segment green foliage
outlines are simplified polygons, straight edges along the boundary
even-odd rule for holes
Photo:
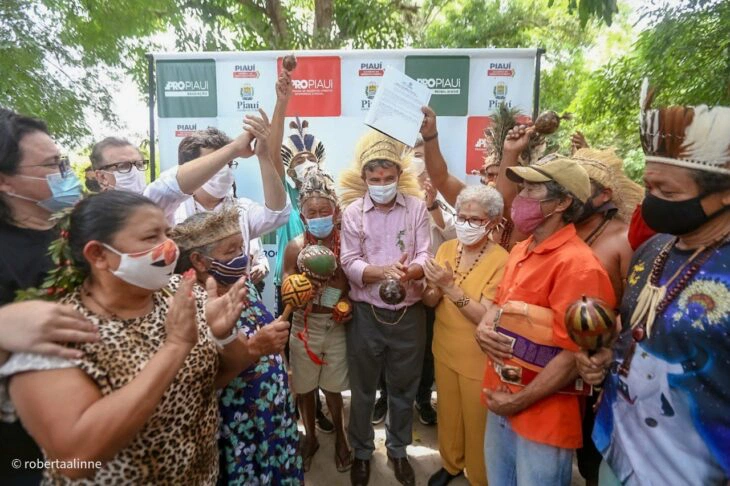
[[[618,8],[616,0],[570,0],[568,4],[568,9],[571,14],[577,12],[582,26],[585,26],[592,17],[598,18],[610,26],[612,24],[613,16],[618,12]],[[555,0],[549,0],[549,6],[553,6]]]
[[[600,146],[612,145],[618,147],[633,174],[640,174],[643,167],[643,158],[636,149],[640,147],[638,133],[639,94],[642,77],[648,77],[658,93],[653,105],[686,104],[730,105],[730,2],[694,0],[676,8],[645,11],[644,16],[654,24],[642,33],[630,52],[613,60],[592,74],[581,86],[570,108],[583,122],[582,129],[591,143]]]
[[[48,253],[51,257],[54,267],[47,275],[41,287],[17,290],[15,301],[23,301],[37,299],[55,301],[82,284],[85,276],[79,269],[72,265],[72,259],[70,247],[68,240],[68,229],[70,222],[70,214],[73,208],[69,208],[54,214],[51,220],[56,222],[56,227],[59,231],[60,237],[51,243]]]
[[[0,3],[0,59],[0,105],[44,119],[56,137],[65,142],[76,143],[90,133],[87,116],[91,111],[115,125],[117,119],[111,107],[110,83],[116,79],[117,68],[131,68],[127,55],[143,42],[144,37],[161,29],[169,7],[164,1],[151,4],[142,0],[117,0],[113,2],[102,0],[5,0]]]

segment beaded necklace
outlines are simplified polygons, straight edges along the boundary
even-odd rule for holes
[[[487,237],[477,257],[475,258],[470,267],[465,273],[458,270],[460,266],[464,250],[464,244],[458,243],[459,247],[459,251],[456,258],[455,265],[454,273],[456,274],[457,278],[455,282],[455,285],[459,286],[469,275],[480,262],[486,250],[489,246],[490,241]]]
[[[720,238],[708,246],[700,246],[678,269],[662,286],[659,282],[671,250],[677,242],[678,238],[668,241],[653,262],[651,273],[637,299],[636,307],[631,317],[632,335],[638,341],[642,340],[646,334],[650,335],[657,315],[661,314],[674,299],[678,296],[713,253],[727,238],[730,233],[726,233]]]
[[[335,274],[327,278],[318,288],[317,294],[308,303],[304,310],[302,318],[303,320],[303,330],[297,333],[297,337],[302,341],[306,352],[312,362],[318,365],[325,365],[326,361],[321,357],[316,355],[311,349],[309,342],[308,315],[312,312],[315,300],[320,302],[321,294],[327,286],[329,282],[336,275],[336,271]],[[339,266],[340,256],[340,232],[335,228],[333,231],[332,245],[331,249]],[[314,245],[320,245],[325,246],[321,239],[317,239],[307,230],[305,230],[304,238],[307,246]]]
[[[591,246],[596,241],[606,228],[616,213],[612,213],[606,212],[602,221],[585,239],[586,245]]]
[[[514,227],[513,221],[503,218],[504,224],[503,222],[502,232],[499,244],[505,249],[509,251],[509,244]]]

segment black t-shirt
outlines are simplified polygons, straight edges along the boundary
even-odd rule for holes
[[[18,227],[4,223],[0,223],[0,305],[4,305],[14,301],[16,290],[39,286],[52,266],[52,262],[48,252],[50,243],[58,237],[55,229],[41,231]]]
[[[0,306],[14,302],[16,290],[39,286],[52,266],[52,261],[48,253],[50,243],[58,237],[55,229],[42,231],[16,227],[5,223],[0,223]],[[19,481],[21,477],[28,482],[23,484],[36,484],[40,479],[40,471],[16,470],[11,467],[12,459],[29,460],[42,459],[42,455],[38,447],[19,422],[11,423],[0,422],[0,484],[9,484],[11,480]]]

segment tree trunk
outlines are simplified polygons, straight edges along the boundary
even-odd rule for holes
[[[334,11],[333,8],[333,0],[315,0],[314,40],[313,47],[330,47]]]
[[[271,20],[274,31],[276,35],[276,45],[273,47],[280,48],[284,48],[287,46],[288,34],[288,30],[285,18],[282,14],[281,1],[279,0],[266,0],[266,13]]]

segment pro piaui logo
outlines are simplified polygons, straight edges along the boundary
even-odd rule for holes
[[[417,78],[417,81],[431,89],[434,95],[461,95],[461,78],[457,77],[455,78]]]
[[[293,89],[297,91],[299,95],[331,93],[334,89],[334,81],[331,79],[295,79],[291,81]]]
[[[174,81],[170,80],[165,84],[164,93],[165,97],[208,97],[210,94],[208,80],[182,81]]]

